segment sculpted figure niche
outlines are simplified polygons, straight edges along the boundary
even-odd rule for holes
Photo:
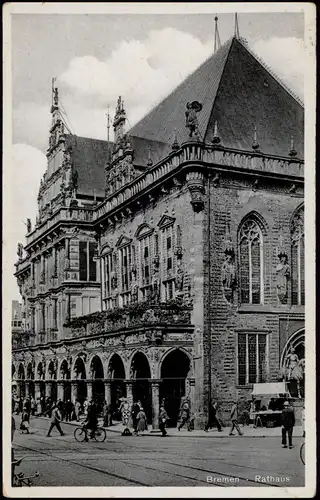
[[[285,252],[280,252],[278,255],[279,262],[276,268],[277,284],[276,283],[278,297],[281,303],[284,304],[287,302],[288,292],[288,283],[290,276],[290,267],[287,261],[288,261],[287,256]]]

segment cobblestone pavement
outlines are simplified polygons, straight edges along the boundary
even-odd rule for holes
[[[158,435],[133,436],[125,437],[117,433],[107,431],[107,440],[103,443],[94,442],[82,443],[76,442],[73,435],[75,426],[63,422],[62,427],[66,435],[62,436],[54,429],[50,438],[45,436],[50,423],[48,419],[31,418],[31,435],[21,434],[17,427],[14,439],[15,458],[25,457],[18,470],[31,475],[38,469],[40,477],[35,480],[35,485],[42,486],[205,486],[213,487],[246,486],[292,487],[297,486],[304,486],[304,467],[300,461],[299,448],[304,438],[298,437],[294,438],[294,449],[282,449],[280,437],[228,437],[210,439],[175,435],[164,438]]]

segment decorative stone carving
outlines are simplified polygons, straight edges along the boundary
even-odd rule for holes
[[[184,272],[182,262],[179,260],[178,259],[177,265],[177,269],[175,281],[175,287],[178,292],[183,292],[184,278]]]
[[[23,256],[23,244],[19,242],[17,246],[17,254],[19,258],[19,260],[22,260]]]
[[[290,277],[290,267],[287,261],[288,260],[287,255],[284,251],[280,251],[278,255],[279,262],[276,268],[277,284],[277,291],[278,297],[281,303],[285,304],[287,302],[288,290],[288,281]]]
[[[202,172],[192,171],[194,172],[188,172],[186,176],[187,186],[189,190],[191,198],[191,203],[193,210],[197,213],[204,209],[204,177]]]
[[[236,284],[235,254],[230,234],[229,225],[227,225],[225,240],[225,248],[224,252],[225,256],[225,259],[222,265],[221,276],[224,294],[227,301],[232,303],[234,291]]]
[[[194,135],[197,139],[199,134],[198,127],[198,122],[197,113],[201,111],[202,109],[202,104],[201,104],[197,101],[192,101],[194,102],[189,102],[185,105],[187,109],[185,113],[186,119],[186,126],[189,130],[189,137],[193,137]]]
[[[27,218],[27,231],[29,234],[32,230],[31,218],[30,220],[30,218]]]

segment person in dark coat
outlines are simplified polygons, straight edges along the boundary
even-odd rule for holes
[[[132,407],[131,414],[133,426],[134,432],[134,434],[138,434],[137,433],[138,417],[137,417],[140,410],[140,406],[138,402],[135,402]]]
[[[66,421],[71,421],[72,415],[74,408],[74,406],[70,399],[68,399],[65,404],[66,417]]]
[[[54,427],[56,427],[59,432],[61,436],[65,435],[61,428],[60,423],[62,419],[59,407],[57,406],[59,405],[54,405],[51,415],[51,422],[50,427],[47,434],[47,437],[50,437],[51,432]]]
[[[240,429],[238,421],[239,416],[238,415],[238,402],[236,401],[235,400],[231,409],[230,416],[230,417],[232,425],[230,430],[229,435],[234,435],[233,432],[234,429],[236,429],[239,435],[243,435],[243,433]]]
[[[292,444],[292,440],[293,428],[295,424],[295,416],[293,407],[290,405],[288,401],[284,401],[284,406],[282,412],[282,444],[283,448],[287,448],[287,436],[288,434],[288,439],[289,449],[293,448]]]
[[[168,420],[168,415],[163,405],[160,407],[159,418],[159,428],[162,434],[162,436],[166,436],[167,434],[165,427],[166,427],[166,423]]]
[[[219,432],[223,431],[222,430],[221,425],[217,417],[217,409],[218,405],[217,401],[214,401],[211,407],[211,413],[209,409],[209,416],[208,421],[205,427],[205,432],[208,432],[208,429],[214,427],[212,426],[216,425]]]

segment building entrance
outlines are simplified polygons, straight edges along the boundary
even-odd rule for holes
[[[169,353],[163,360],[161,368],[161,377],[162,381],[160,387],[160,403],[164,405],[169,417],[168,426],[171,427],[175,427],[178,422],[180,410],[181,400],[186,394],[186,379],[190,370],[190,361],[188,357],[184,352],[177,349]]]
[[[144,354],[139,352],[134,355],[131,364],[130,378],[133,380],[133,385],[132,389],[133,393],[133,402],[140,402],[146,414],[148,423],[152,424],[152,399],[151,386],[149,381],[151,377],[149,362]]]

